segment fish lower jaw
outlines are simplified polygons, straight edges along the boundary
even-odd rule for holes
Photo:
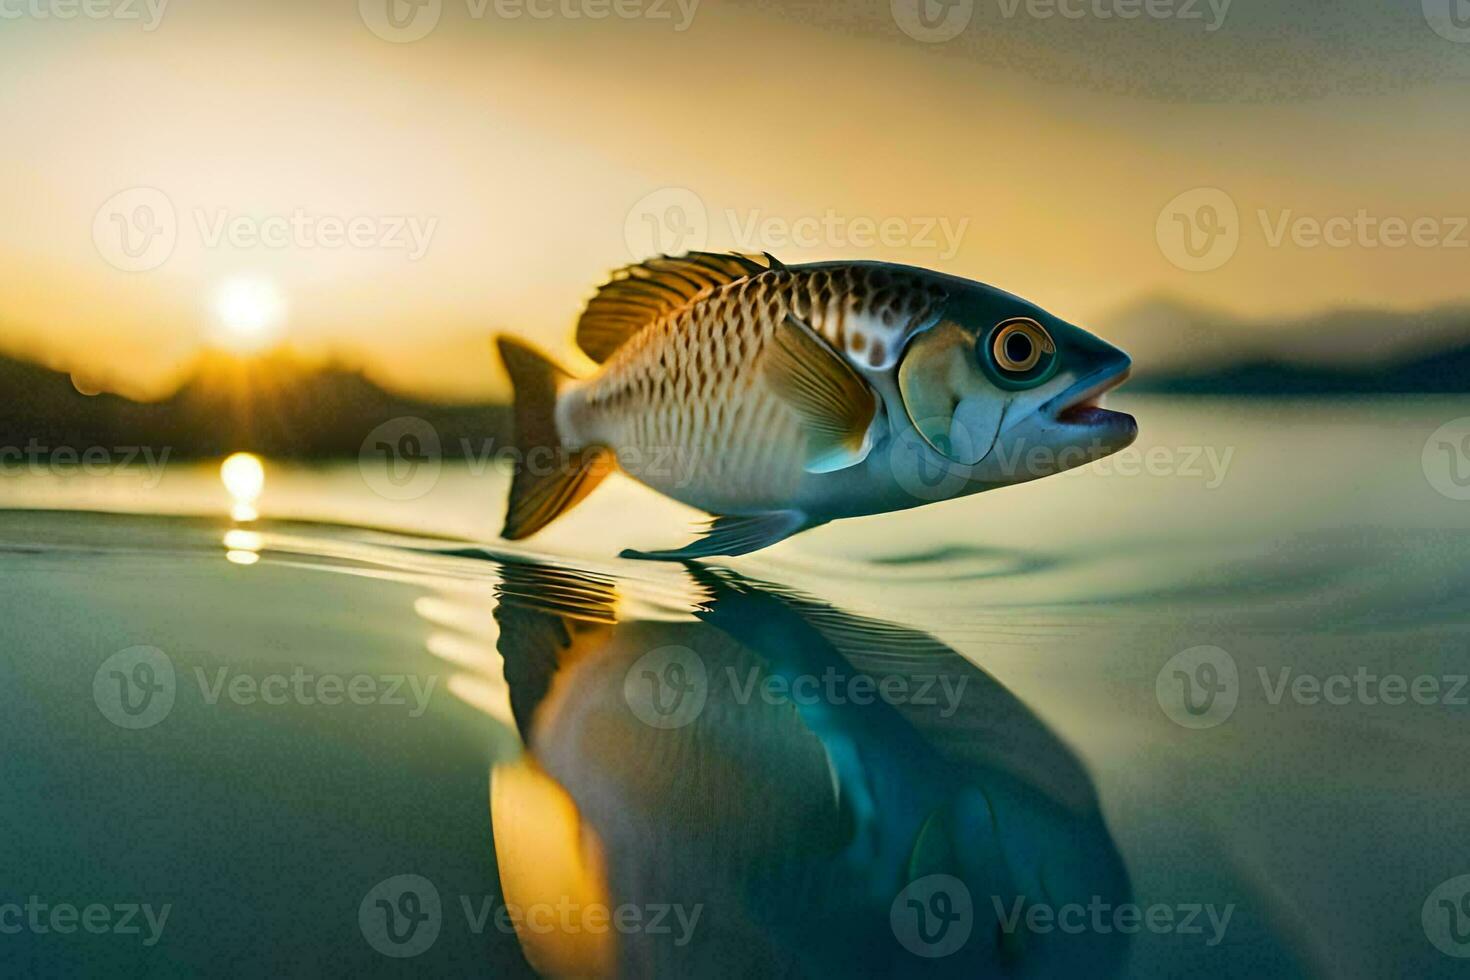
[[[1068,394],[1064,403],[1052,415],[1056,422],[1069,428],[1126,434],[1128,444],[1137,433],[1137,422],[1131,415],[1107,409],[1103,405],[1107,393],[1122,384],[1128,377],[1130,372],[1126,369]]]
[[[1055,417],[1057,422],[1068,427],[1089,428],[1131,426],[1136,430],[1136,421],[1131,415],[1103,408],[1103,395],[1097,395],[1066,407],[1058,412]]]

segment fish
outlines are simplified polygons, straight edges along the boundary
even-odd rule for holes
[[[513,387],[514,464],[502,538],[524,540],[570,510],[614,470],[712,517],[692,542],[678,549],[622,551],[622,557],[678,561],[747,554],[831,521],[893,512],[1033,480],[1095,461],[1129,446],[1138,434],[1134,417],[1102,407],[1102,396],[1124,382],[1132,367],[1127,353],[1025,300],[990,285],[922,268],[875,261],[826,261],[787,266],[771,255],[693,253],[659,256],[616,270],[588,302],[577,321],[575,343],[597,368],[576,376],[533,347],[502,333],[495,341]]]

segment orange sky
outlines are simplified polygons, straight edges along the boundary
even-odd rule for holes
[[[622,0],[643,17],[590,19],[598,0],[425,0],[440,18],[424,38],[396,44],[372,33],[386,0],[315,7],[175,0],[148,31],[149,5],[135,2],[142,20],[36,17],[57,0],[0,0],[0,58],[0,118],[8,165],[0,200],[0,348],[35,352],[137,394],[163,393],[201,347],[285,341],[309,356],[336,355],[404,391],[467,398],[504,390],[485,338],[510,329],[564,352],[576,309],[609,269],[651,251],[657,226],[664,247],[768,248],[788,263],[844,256],[916,263],[991,281],[1083,323],[1138,297],[1164,292],[1262,319],[1338,306],[1418,307],[1466,298],[1470,235],[1454,219],[1470,213],[1465,184],[1470,47],[1437,33],[1419,2],[1347,2],[1310,15],[1229,6],[1217,28],[1181,17],[1129,20],[1100,16],[1126,0],[1075,0],[1082,16],[1037,16],[1037,0],[974,0],[966,28],[949,41],[917,41],[898,26],[903,1],[825,6]],[[1169,236],[1179,219],[1161,211],[1186,190],[1215,187],[1235,209],[1236,243],[1196,264]],[[1382,221],[1420,222],[1418,239],[1395,246]],[[240,285],[269,293],[270,312],[239,301]],[[1219,195],[1176,204],[1196,221]],[[1311,229],[1326,225],[1340,234],[1317,243]]]

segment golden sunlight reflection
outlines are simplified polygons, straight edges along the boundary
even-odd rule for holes
[[[239,278],[227,281],[219,287],[214,299],[215,324],[209,336],[215,346],[235,354],[254,354],[273,346],[280,337],[285,306],[283,297],[275,284],[265,279]]]
[[[497,632],[491,619],[476,615],[476,608],[471,602],[438,596],[422,596],[414,601],[414,610],[432,627],[424,644],[431,655],[457,668],[448,678],[446,688],[455,697],[515,731],[516,724],[510,701],[509,687],[504,677],[504,662],[496,646]]]
[[[246,566],[255,564],[259,559],[259,555],[262,545],[262,536],[256,532],[237,529],[232,529],[225,534],[223,541],[226,550],[226,559],[232,563]]]
[[[513,920],[526,959],[539,974],[561,976],[605,976],[612,972],[616,953],[613,937],[607,926],[610,897],[602,843],[583,821],[574,801],[559,784],[525,756],[514,763],[494,766],[491,776],[490,811],[502,890],[506,902],[527,909],[527,916]]]
[[[260,458],[250,453],[240,452],[231,455],[222,462],[220,470],[221,481],[233,500],[231,515],[234,520],[242,522],[254,521],[259,515],[255,505],[263,489],[265,479],[264,466]]]

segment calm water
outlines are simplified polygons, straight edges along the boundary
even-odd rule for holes
[[[542,536],[513,548],[495,541],[506,478],[496,467],[460,464],[388,483],[375,466],[288,467],[267,460],[258,500],[232,499],[214,462],[115,473],[9,475],[0,484],[6,735],[1,791],[0,959],[7,974],[388,973],[714,975],[1464,976],[1470,936],[1470,786],[1466,637],[1470,637],[1470,506],[1426,439],[1466,407],[1453,401],[1277,404],[1132,400],[1144,433],[1137,448],[1097,469],[913,512],[830,526],[749,558],[689,567],[618,561],[620,548],[683,544],[692,514],[626,483],[610,483]]]

